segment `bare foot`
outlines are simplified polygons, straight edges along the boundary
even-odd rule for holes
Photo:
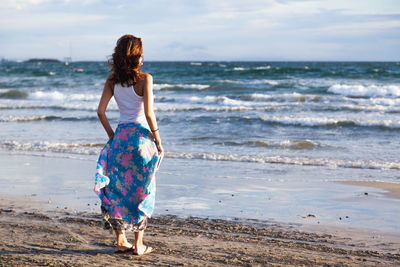
[[[143,247],[137,248],[135,249],[134,252],[135,255],[143,255],[147,254],[152,253],[155,249],[149,246],[145,245],[141,246]]]

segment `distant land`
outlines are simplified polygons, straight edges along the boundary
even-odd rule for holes
[[[45,58],[32,58],[27,61],[29,62],[61,62],[61,61],[57,59]]]

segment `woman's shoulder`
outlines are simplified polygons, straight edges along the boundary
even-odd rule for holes
[[[115,83],[114,74],[109,74],[106,80],[106,84],[107,83],[114,85]]]
[[[140,73],[136,83],[136,86],[142,87],[144,88],[148,86],[148,85],[153,83],[153,79],[151,74],[147,73]]]
[[[115,83],[114,79],[113,74],[110,74],[107,78],[105,83],[105,87],[109,88],[112,92],[114,89]]]
[[[147,73],[140,73],[139,76],[139,80],[146,82],[152,81],[152,79],[153,79],[151,74]]]

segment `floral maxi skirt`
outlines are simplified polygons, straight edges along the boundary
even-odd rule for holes
[[[98,195],[101,200],[101,208],[104,216],[106,229],[110,226],[115,230],[125,230],[142,231],[146,226],[147,222],[147,218],[151,217],[154,209],[156,188],[155,173],[159,158],[155,142],[151,132],[146,128],[139,124],[133,123],[123,123],[118,125],[113,138],[109,140],[100,153],[96,169],[94,190]]]

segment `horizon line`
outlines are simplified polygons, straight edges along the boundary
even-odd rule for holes
[[[197,60],[189,59],[187,60],[146,60],[146,62],[166,62],[164,63],[171,62],[193,62],[191,63],[200,62],[322,62],[320,63],[327,62],[350,62],[354,63],[383,62],[391,62],[395,63],[400,62],[400,58],[399,60],[324,60],[320,59],[318,60],[307,60],[285,59],[287,60],[282,59],[278,60],[277,59],[269,60],[267,59],[263,60],[239,59],[233,60],[235,59],[227,60]],[[51,60],[62,63],[65,62],[73,63],[86,62],[107,62],[107,60],[67,60],[63,59],[61,60],[57,58],[44,58],[46,57],[41,58],[15,59],[8,59],[4,57],[0,57],[0,62],[19,62],[17,63],[27,62],[30,60],[42,61]]]

